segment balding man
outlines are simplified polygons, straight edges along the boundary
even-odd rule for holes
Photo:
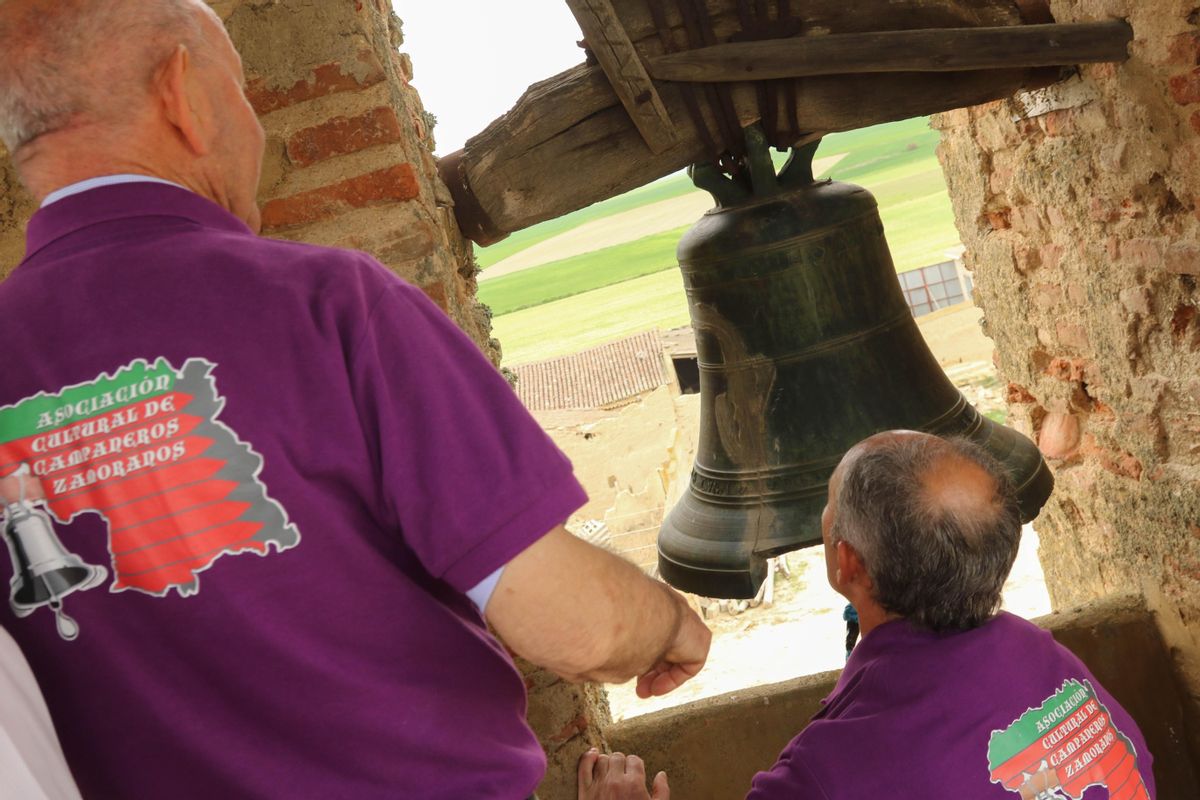
[[[747,800],[924,798],[1126,800],[1154,798],[1152,760],[1138,727],[1077,658],[1035,625],[999,610],[1002,589],[1017,553],[1021,528],[1015,494],[1002,468],[975,444],[911,432],[891,432],[875,435],[849,450],[832,476],[822,527],[829,583],[858,609],[863,639],[851,654],[836,687],[808,726],[785,748],[774,767],[756,777]],[[593,752],[581,761],[580,798],[646,798],[644,783],[623,793],[605,790],[639,783],[627,776],[631,769],[644,773],[644,765],[623,757],[618,764]]]
[[[569,536],[559,525],[585,498],[566,461],[523,409],[501,376],[426,297],[362,254],[259,239],[255,198],[264,134],[244,95],[241,62],[215,14],[196,0],[5,0],[0,3],[0,132],[23,181],[42,206],[29,224],[27,256],[0,289],[0,335],[6,355],[0,378],[0,476],[16,494],[7,504],[5,536],[12,561],[9,629],[29,656],[84,796],[123,798],[526,798],[543,776],[544,756],[523,718],[526,693],[507,651],[486,631],[483,614],[512,650],[571,679],[624,680],[638,675],[642,695],[666,693],[700,669],[708,652],[709,632],[679,595],[620,560]]]

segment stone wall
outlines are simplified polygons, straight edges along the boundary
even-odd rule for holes
[[[1188,681],[1193,704],[1200,695],[1200,293],[1200,4],[1193,0],[1051,0],[1052,11],[1059,23],[1127,18],[1136,32],[1128,64],[1083,67],[1080,79],[1068,88],[944,114],[934,121],[944,134],[940,152],[988,334],[995,340],[997,365],[1007,380],[1013,420],[1036,438],[1055,468],[1058,489],[1036,525],[1050,594],[1058,608],[1117,591],[1140,590],[1149,597]]]
[[[475,300],[475,265],[469,244],[459,234],[447,190],[436,175],[431,120],[411,84],[412,64],[397,48],[403,43],[401,23],[386,0],[211,0],[243,58],[248,80],[247,92],[267,132],[267,150],[260,192],[265,235],[368,251],[404,279],[421,287],[498,365],[500,346],[490,336],[490,313]],[[529,719],[550,756],[550,769],[540,794],[549,800],[574,796],[574,765],[586,747],[603,744],[599,726],[607,721],[607,703],[598,687],[575,687],[527,664],[524,671],[530,691]],[[24,226],[34,207],[0,148],[0,278],[17,265],[24,250]]]
[[[323,2],[319,0],[221,0],[211,3],[223,19],[244,61],[250,98],[268,134],[260,196],[266,235],[368,251],[403,278],[419,286],[498,362],[499,346],[491,339],[489,314],[475,301],[475,266],[469,245],[459,234],[447,190],[439,181],[433,156],[432,121],[411,85],[412,63],[396,49],[403,43],[401,24],[386,0]]]

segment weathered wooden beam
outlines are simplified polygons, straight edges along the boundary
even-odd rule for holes
[[[1118,20],[1098,23],[917,30],[807,36],[775,40],[733,43],[654,57],[646,63],[653,79],[688,82],[730,82],[847,74],[910,72],[941,72],[1057,66],[1126,60],[1133,33],[1129,24]]]
[[[531,88],[514,109],[466,144],[465,149],[440,160],[440,171],[455,200],[455,212],[464,235],[482,245],[495,243],[511,233],[638,187],[709,157],[700,132],[689,121],[680,126],[680,142],[658,155],[646,148],[623,107],[616,101],[600,68],[580,66]],[[986,72],[823,76],[800,79],[796,88],[796,129],[825,133],[843,131],[997,100],[1047,82],[1032,70],[994,70]],[[758,96],[754,83],[730,84],[738,121],[743,127],[759,120]],[[665,83],[659,88],[668,109],[681,120],[689,119],[679,83]],[[710,130],[718,129],[713,110],[705,105],[703,112]]]
[[[712,155],[691,116],[680,83],[663,82],[656,88],[679,136],[677,143],[657,154],[648,148],[601,68],[582,65],[532,86],[511,110],[467,142],[463,150],[442,160],[441,171],[454,196],[460,228],[475,242],[489,245],[510,233],[633,189]],[[975,72],[870,74],[808,77],[772,85],[780,109],[794,110],[793,129],[818,133],[844,130],[996,100],[1048,82],[1045,70],[1016,69]],[[758,0],[751,6],[774,20],[786,10],[805,32],[823,31],[832,35],[886,31],[1014,26],[1041,21],[1046,0],[792,0]],[[693,44],[677,3],[654,0],[665,16],[665,31],[660,29],[646,0],[608,0],[644,61]],[[743,29],[740,0],[701,0],[717,41],[728,41]],[[745,126],[759,120],[759,96],[754,82],[729,83],[738,124]],[[708,133],[721,129],[713,108],[704,100],[702,114]]]
[[[678,142],[678,135],[673,122],[642,62],[640,55],[609,0],[565,0],[581,27],[588,48],[595,56],[615,92],[652,153],[662,153]]]

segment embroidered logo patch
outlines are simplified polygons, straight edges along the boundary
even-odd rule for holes
[[[296,546],[301,536],[279,503],[269,498],[259,478],[263,458],[218,419],[224,404],[211,373],[216,365],[202,359],[190,359],[178,370],[161,357],[152,365],[142,359],[89,382],[68,387],[55,394],[40,394],[0,409],[0,492],[6,505],[5,538],[13,565],[10,604],[21,617],[44,605],[60,613],[63,596],[104,583],[108,571],[102,566],[85,564],[59,541],[48,519],[66,523],[85,512],[97,512],[107,521],[113,592],[133,590],[160,597],[174,589],[183,598],[199,591],[199,574],[224,556],[251,553],[263,556]]]
[[[1018,794],[1025,800],[1081,800],[1087,788],[1097,786],[1107,788],[1110,800],[1148,800],[1148,794],[1140,771],[1135,747],[1115,725],[1111,716],[1088,681],[1068,680],[1056,694],[1049,698],[1038,708],[1028,710],[1003,731],[993,731],[989,742],[988,755],[991,780]]]

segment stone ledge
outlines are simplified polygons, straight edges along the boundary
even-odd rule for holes
[[[744,797],[754,774],[771,766],[783,746],[800,731],[836,684],[839,672],[833,671],[734,692],[614,724],[604,732],[612,750],[637,754],[645,760],[648,775],[664,769],[669,773],[673,795],[691,800],[726,800]],[[1100,681],[1138,721],[1156,759],[1155,770],[1160,798],[1200,797],[1196,766],[1200,758],[1187,752],[1182,696],[1172,664],[1151,611],[1142,596],[1121,594],[1034,620],[1084,661]]]

